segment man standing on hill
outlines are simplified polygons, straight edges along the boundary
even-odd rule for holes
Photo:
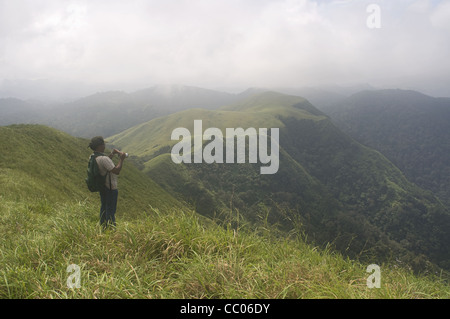
[[[105,143],[103,137],[97,136],[92,138],[89,146],[95,153],[99,153],[96,159],[100,173],[103,177],[107,174],[104,188],[100,192],[101,203],[100,216],[100,223],[105,230],[108,225],[116,226],[115,217],[118,197],[117,178],[122,168],[123,162],[126,157],[126,153],[120,151],[115,148],[107,157],[103,153],[105,150]],[[117,165],[113,164],[112,158],[115,154],[119,154],[119,161]]]

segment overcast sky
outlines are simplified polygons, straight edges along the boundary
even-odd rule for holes
[[[23,80],[47,80],[55,83],[68,81],[99,85],[105,88],[131,90],[162,84],[183,84],[211,88],[286,87],[364,83],[382,87],[417,88],[429,94],[450,96],[450,0],[338,0],[334,1],[314,0],[90,0],[83,1],[55,0],[0,0],[0,81],[4,85]],[[380,10],[379,28],[372,28],[377,12],[369,10],[369,4],[376,4]]]

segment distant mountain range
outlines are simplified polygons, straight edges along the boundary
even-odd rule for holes
[[[274,223],[281,223],[287,229],[302,229],[311,240],[323,243],[332,242],[337,249],[354,257],[367,258],[403,258],[420,269],[429,259],[446,268],[449,264],[449,239],[450,215],[448,209],[431,194],[426,192],[407,180],[401,171],[378,152],[362,145],[338,129],[325,114],[301,97],[271,92],[264,92],[253,95],[231,105],[215,110],[191,109],[155,119],[131,128],[108,138],[111,144],[126,150],[138,158],[144,171],[170,193],[178,196],[191,203],[197,212],[210,217],[230,218],[236,224],[243,220],[254,223],[266,219]],[[278,127],[280,131],[280,170],[275,175],[260,175],[258,164],[174,164],[170,156],[171,149],[175,142],[170,139],[173,128],[184,127],[193,132],[193,124],[195,119],[202,119],[204,128],[215,127],[224,131],[228,127]]]
[[[236,94],[190,86],[176,85],[158,85],[149,88],[127,93],[123,91],[109,91],[101,92],[77,99],[71,102],[58,102],[42,100],[24,100],[13,97],[9,98],[0,98],[0,125],[6,125],[19,123],[38,124],[45,124],[56,128],[78,137],[88,137],[96,135],[113,135],[133,126],[155,118],[191,108],[215,109],[236,102],[253,94],[268,91],[264,88],[251,88]],[[356,90],[371,88],[365,85],[351,88],[279,88],[278,92],[305,97],[316,106],[320,108],[329,106],[343,99]],[[42,81],[45,87],[49,86],[48,82]]]
[[[64,131],[74,136],[85,137],[100,135],[109,136],[135,125],[157,117],[194,107],[212,109],[229,104],[239,99],[240,95],[231,94],[217,91],[193,87],[168,85],[169,86],[158,86],[130,93],[126,93],[122,91],[112,91],[94,94],[77,100],[73,102],[44,107],[32,101],[24,101],[16,99],[0,99],[0,125],[5,125],[17,123],[36,123],[48,125]]]
[[[303,90],[307,98],[259,89],[252,89],[236,94],[185,86],[159,86],[131,93],[119,91],[99,93],[68,103],[51,107],[43,107],[36,102],[7,99],[0,99],[0,125],[19,123],[41,123],[80,137],[105,136],[110,145],[128,151],[136,165],[171,196],[189,203],[199,214],[228,221],[231,227],[244,223],[257,224],[267,222],[280,224],[284,230],[302,232],[310,240],[324,245],[329,244],[351,257],[380,262],[397,259],[417,269],[425,269],[430,262],[450,270],[450,217],[448,200],[449,100],[432,98],[416,92],[395,90],[379,90],[363,91],[350,96],[324,90]],[[224,131],[228,127],[280,128],[280,167],[276,175],[260,175],[260,164],[174,164],[170,156],[171,148],[177,142],[169,139],[174,128],[185,127],[192,132],[194,120],[202,120],[204,128],[215,127]]]
[[[99,226],[99,194],[89,192],[84,181],[90,149],[85,148],[89,140],[74,137],[55,129],[40,125],[12,125],[0,128],[0,234],[0,299],[7,299],[167,299],[301,299],[330,298],[337,299],[403,299],[430,298],[449,299],[450,289],[444,273],[412,274],[407,265],[394,258],[391,263],[380,263],[381,275],[380,289],[371,289],[367,282],[376,275],[367,272],[368,265],[382,260],[370,257],[369,262],[350,259],[337,252],[329,245],[324,249],[315,244],[307,243],[301,235],[301,224],[297,230],[286,233],[270,223],[271,213],[261,210],[262,219],[256,224],[246,223],[238,212],[246,213],[238,206],[228,210],[222,219],[211,219],[199,215],[174,192],[172,196],[147,175],[136,167],[136,156],[126,159],[119,178],[119,196],[116,228],[104,231]],[[233,196],[241,185],[236,185],[235,192],[229,192],[233,205],[240,205]],[[246,200],[250,201],[255,186],[247,188]],[[77,282],[75,277],[79,270],[80,288],[69,285]],[[180,313],[179,307],[172,307],[173,318]],[[239,177],[247,167],[243,167],[234,177]],[[298,169],[293,175],[300,177]],[[217,182],[220,176],[211,181]]]

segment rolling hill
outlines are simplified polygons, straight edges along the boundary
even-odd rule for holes
[[[111,144],[118,146],[139,157],[143,170],[169,192],[177,194],[190,203],[200,213],[207,216],[225,218],[235,227],[241,223],[259,223],[265,221],[281,224],[285,229],[301,229],[311,241],[323,244],[331,242],[340,251],[355,258],[384,260],[392,258],[400,259],[418,269],[424,269],[430,260],[448,269],[449,265],[449,211],[430,193],[424,191],[408,180],[399,169],[378,152],[360,144],[341,131],[320,111],[303,98],[272,92],[263,92],[218,110],[192,109],[156,119],[131,128],[108,139]],[[203,120],[203,128],[216,127],[224,132],[227,127],[258,128],[278,127],[280,131],[280,169],[275,175],[259,175],[259,164],[174,164],[170,157],[171,148],[177,141],[170,140],[172,130],[183,126],[192,132],[195,118]]]
[[[235,228],[203,218],[140,172],[128,158],[119,178],[120,191],[117,229],[105,232],[98,225],[98,194],[89,193],[84,184],[88,154],[87,140],[72,137],[58,130],[38,125],[16,125],[0,128],[2,151],[0,155],[0,232],[0,298],[18,299],[117,298],[123,299],[138,298],[160,299],[165,298],[377,298],[449,298],[450,287],[441,277],[432,275],[415,275],[409,270],[396,264],[379,263],[383,272],[380,289],[368,289],[366,265],[348,259],[329,248],[323,250],[305,242],[298,232],[283,233],[265,222],[256,228],[242,224]],[[80,287],[69,287],[74,273],[67,269],[75,265],[79,267]],[[171,317],[180,313],[178,307],[163,310]]]
[[[160,85],[129,93],[121,91],[113,91],[101,92],[67,103],[42,107],[41,103],[34,101],[24,101],[17,99],[0,99],[0,125],[21,124],[40,124],[50,126],[74,136],[88,138],[98,135],[109,136],[120,132],[126,129],[157,117],[194,107],[200,107],[210,109],[214,109],[238,100],[241,96],[222,92],[189,86],[173,85]]]

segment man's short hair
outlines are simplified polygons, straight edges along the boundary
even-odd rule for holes
[[[104,140],[102,136],[97,136],[92,138],[90,143],[89,146],[92,150],[94,150],[99,146],[105,144]]]

